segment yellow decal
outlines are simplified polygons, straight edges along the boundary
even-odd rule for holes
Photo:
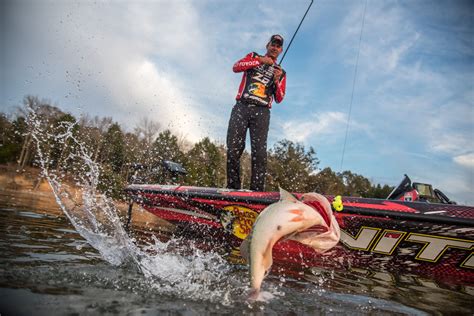
[[[225,210],[229,212],[233,218],[232,225],[232,233],[237,237],[241,239],[245,239],[251,231],[253,225],[258,215],[258,213],[248,208],[241,206],[228,206],[223,208]]]
[[[227,261],[233,264],[245,265],[246,264],[247,264],[246,258],[245,260],[241,255],[240,250],[240,248],[239,247],[231,249],[230,253],[226,256]]]
[[[338,195],[334,197],[332,204],[333,209],[337,211],[341,211],[343,210],[343,206],[342,197],[339,195]]]
[[[254,95],[264,98],[266,97],[266,92],[265,94],[266,89],[265,85],[261,83],[255,82],[256,83],[252,83],[249,87],[249,92]]]

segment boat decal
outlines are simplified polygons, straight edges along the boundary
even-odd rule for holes
[[[448,248],[455,248],[465,250],[474,250],[474,241],[466,240],[455,238],[437,236],[415,233],[410,233],[406,239],[408,241],[421,243],[425,244],[419,252],[415,258],[415,259],[432,262],[437,262],[439,258],[443,255]]]
[[[407,232],[400,231],[396,230],[390,230],[386,229],[380,235],[379,239],[375,243],[374,248],[373,246],[372,252],[384,254],[391,255],[398,245],[403,239]]]
[[[474,252],[473,252],[461,263],[460,267],[471,268],[469,269],[474,269]]]
[[[388,255],[392,255],[402,241],[416,243],[420,243],[424,244],[422,248],[418,250],[415,259],[417,260],[435,263],[439,261],[448,249],[452,248],[467,251],[471,251],[467,258],[463,260],[459,267],[474,269],[474,241],[472,240],[425,234],[415,233],[410,233],[398,230],[375,228],[376,227],[361,226],[355,236],[341,228],[341,242],[348,248],[353,250],[368,251]]]
[[[182,214],[188,215],[200,218],[211,220],[215,220],[217,218],[216,217],[210,214],[206,214],[198,212],[190,211],[187,210],[174,208],[166,207],[159,206],[158,209],[162,210],[169,211]]]
[[[232,234],[241,239],[245,239],[251,231],[254,223],[258,215],[258,213],[248,208],[242,206],[236,205],[231,205],[223,208],[229,216],[222,216],[221,221],[223,226],[232,233]]]
[[[344,206],[351,207],[360,207],[366,209],[373,209],[382,210],[397,211],[413,213],[417,213],[419,212],[415,209],[402,204],[396,203],[394,202],[384,201],[380,204],[370,203],[352,202],[346,201],[348,202],[344,202]]]
[[[376,237],[381,230],[381,228],[378,228],[362,226],[359,230],[355,237],[354,237],[349,233],[341,229],[341,236],[340,238],[341,242],[345,244],[350,249],[367,251],[369,250]]]

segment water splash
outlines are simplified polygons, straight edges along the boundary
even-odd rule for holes
[[[73,130],[77,127],[76,123],[61,122],[56,130],[45,122],[31,109],[28,118],[28,123],[31,128],[31,135],[36,145],[38,161],[42,171],[42,175],[48,182],[59,206],[81,236],[98,251],[103,259],[114,266],[130,264],[139,269],[145,278],[150,281],[149,286],[158,293],[214,302],[227,306],[246,291],[246,281],[236,277],[228,277],[233,274],[232,267],[216,253],[201,251],[188,242],[185,251],[176,251],[183,245],[177,240],[161,241],[155,238],[145,245],[138,245],[126,232],[118,215],[118,211],[111,199],[97,189],[101,172],[101,166],[93,160],[90,150],[74,134]],[[68,156],[63,160],[73,162],[72,172],[60,172],[58,168],[50,168],[53,162],[50,152],[51,143],[69,147]],[[72,178],[75,184],[74,189],[67,184]]]
[[[94,162],[84,144],[76,139],[72,131],[76,123],[66,122],[59,123],[59,127],[66,131],[56,134],[54,130],[50,132],[45,128],[46,124],[31,109],[28,118],[29,124],[32,128],[31,135],[35,142],[38,156],[38,162],[41,168],[42,175],[48,182],[60,207],[79,233],[100,253],[105,260],[114,265],[120,265],[128,258],[136,260],[136,246],[131,242],[122,226],[114,205],[111,199],[97,191],[101,166]],[[75,190],[67,185],[65,179],[69,175],[48,169],[52,162],[51,157],[45,149],[52,144],[67,144],[73,142],[75,150],[69,154],[68,159],[78,161],[83,166],[73,176],[76,184],[79,189]]]

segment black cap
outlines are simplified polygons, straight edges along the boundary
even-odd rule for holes
[[[281,46],[283,46],[284,40],[282,36],[278,34],[274,34],[276,35],[272,35],[269,41],[269,43],[275,42],[279,42]]]

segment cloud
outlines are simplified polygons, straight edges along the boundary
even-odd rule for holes
[[[282,129],[284,138],[300,142],[304,142],[311,138],[335,133],[338,131],[333,127],[338,124],[346,124],[347,120],[347,115],[340,112],[326,112],[328,113],[315,114],[311,115],[311,120],[291,120],[282,123]]]
[[[12,5],[7,23],[9,36],[7,40],[6,77],[17,78],[29,78],[29,83],[20,85],[9,82],[5,90],[10,96],[15,95],[35,94],[50,98],[64,109],[78,115],[85,111],[93,115],[110,116],[130,129],[145,116],[160,122],[162,126],[186,137],[193,142],[207,136],[218,139],[224,138],[227,120],[241,75],[231,72],[232,64],[251,50],[262,49],[271,34],[285,31],[284,23],[293,23],[297,18],[282,11],[266,6],[242,6],[241,2],[223,6],[218,1],[159,1],[155,2],[58,2],[28,2]],[[234,15],[236,9],[247,17],[247,23]],[[44,78],[47,71],[50,75]]]
[[[361,95],[355,114],[359,121],[368,118],[377,130],[403,138],[412,138],[412,144],[424,143],[424,151],[448,153],[454,156],[474,149],[471,141],[473,112],[472,103],[472,86],[466,86],[467,82],[472,81],[472,67],[461,71],[455,68],[447,69],[440,64],[434,65],[432,61],[442,47],[436,46],[430,28],[422,27],[404,7],[394,5],[390,2],[382,2],[370,5],[367,9],[360,56],[356,90],[355,95]],[[358,42],[363,8],[359,7],[344,19],[339,31],[338,42],[347,42],[350,48],[343,51],[343,61],[353,65]]]
[[[387,70],[390,71],[396,69],[399,63],[399,62],[409,50],[412,46],[413,47],[417,40],[418,40],[420,36],[417,32],[413,36],[406,41],[399,43],[399,45],[390,49],[390,53],[389,54],[386,58],[388,61]]]
[[[307,143],[314,139],[341,139],[345,133],[348,118],[346,113],[331,111],[327,112],[312,113],[308,117],[300,119],[292,119],[284,121],[278,119],[276,125],[279,127],[275,129],[275,132],[280,131],[280,137],[283,138],[299,142]],[[350,127],[353,132],[359,132],[370,133],[370,128],[367,126],[356,121],[351,121]]]
[[[200,114],[194,104],[192,107],[186,99],[185,89],[179,79],[175,79],[174,75],[158,68],[156,64],[149,60],[143,59],[144,60],[129,61],[121,70],[118,78],[127,78],[127,80],[114,80],[110,79],[108,83],[115,99],[115,104],[122,108],[124,112],[129,112],[132,117],[138,118],[136,114],[141,115],[145,113],[149,113],[168,128],[183,135],[191,141],[196,142],[206,134],[200,124]]]
[[[474,153],[467,153],[469,154],[460,155],[453,158],[454,162],[464,167],[466,167],[474,170]]]
[[[95,115],[111,116],[130,129],[144,116],[150,117],[175,133],[183,135],[193,142],[205,136],[216,135],[216,130],[223,129],[222,110],[213,108],[216,102],[209,102],[209,98],[225,100],[230,104],[233,95],[222,88],[231,81],[232,72],[222,70],[224,61],[215,59],[217,43],[208,34],[208,25],[202,22],[202,13],[193,2],[186,1],[168,1],[143,4],[130,2],[122,3],[23,3],[12,7],[10,11],[9,33],[5,66],[7,77],[15,78],[23,75],[29,82],[20,86],[20,94],[38,94],[42,97],[51,98],[66,110],[78,116],[83,112],[91,112]],[[11,91],[19,88],[9,81],[6,90]],[[220,78],[210,85],[209,78]]]
[[[450,132],[445,130],[439,129],[436,130],[432,129],[432,133],[429,137],[430,143],[430,147],[433,152],[439,152],[449,154],[453,156],[457,156],[461,153],[472,150],[473,149],[472,138],[471,138],[463,133]]]
[[[402,174],[410,170],[420,175],[420,180],[448,183],[450,192],[460,188],[463,199],[472,201],[467,188],[472,187],[473,172],[471,167],[474,149],[473,132],[473,53],[466,50],[466,40],[472,36],[472,20],[466,19],[466,14],[452,9],[456,6],[446,6],[449,12],[440,13],[444,5],[427,6],[423,5],[401,6],[395,1],[371,2],[366,13],[359,58],[351,120],[370,127],[365,134],[355,135],[356,130],[351,127],[345,155],[352,158],[346,160],[353,170],[359,169],[362,174],[376,174],[377,170],[386,177],[390,174]],[[324,30],[329,33],[324,47],[315,47],[317,54],[313,59],[322,65],[315,68],[327,78],[317,83],[333,93],[331,103],[328,98],[319,100],[320,107],[330,108],[337,104],[349,104],[352,82],[358,49],[364,4],[355,3],[341,10],[341,22],[332,31],[329,27]],[[384,167],[377,168],[369,162],[384,160]],[[319,152],[328,153],[332,149],[317,147]],[[302,128],[305,137],[311,138],[311,133]],[[421,9],[425,10],[422,14],[414,14]],[[337,159],[333,159],[332,165],[337,165]],[[339,89],[331,89],[335,84]],[[464,168],[469,168],[467,175]]]

